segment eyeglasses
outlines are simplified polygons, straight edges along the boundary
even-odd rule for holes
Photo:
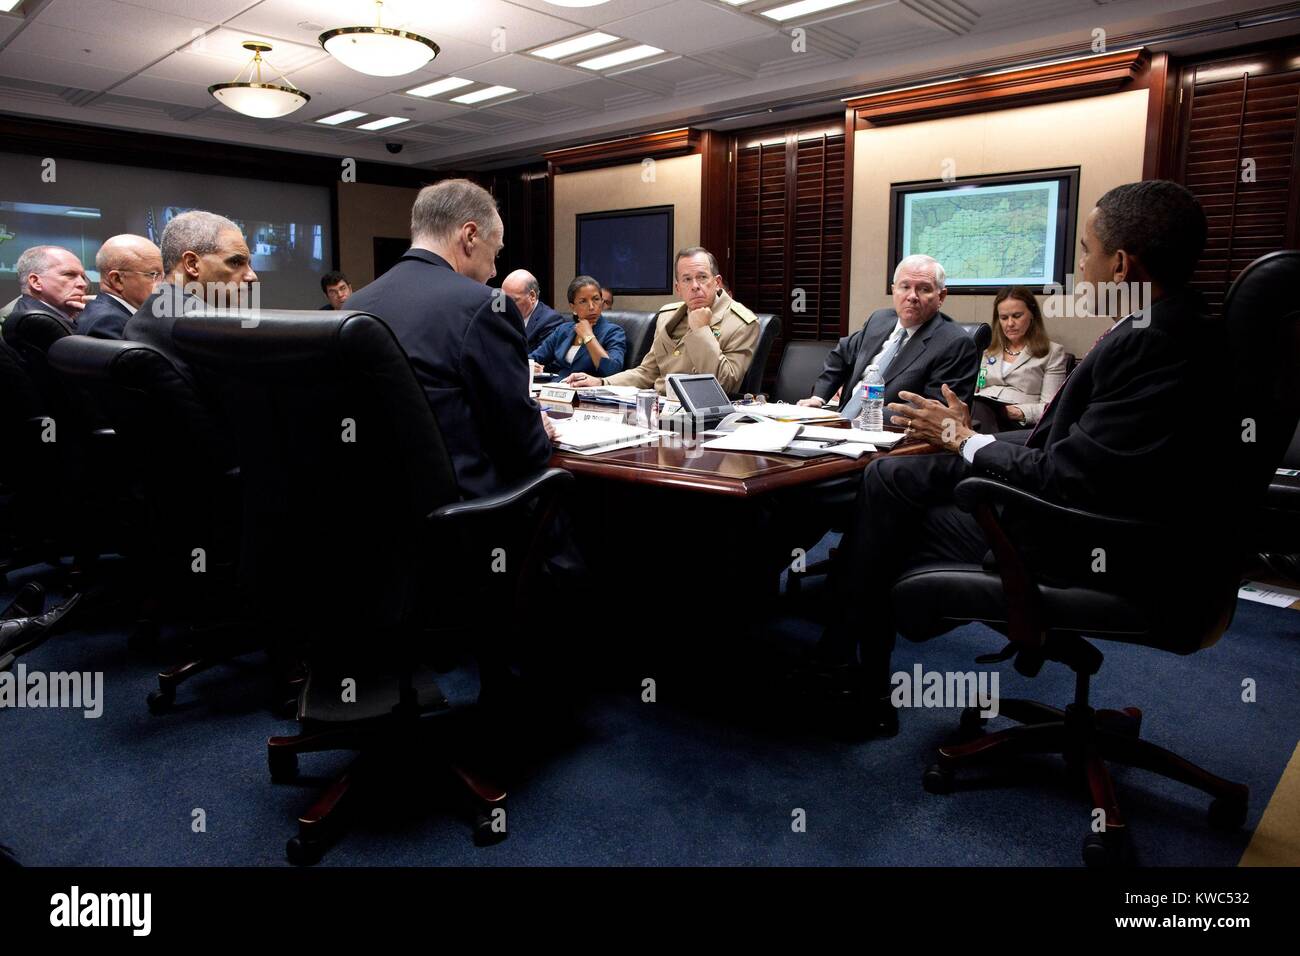
[[[707,286],[714,279],[714,275],[701,273],[690,276],[683,276],[678,279],[679,283],[686,287],[693,285]]]
[[[153,271],[147,272],[136,270],[115,270],[120,272],[140,275],[148,277],[152,281],[156,281],[164,275],[164,273],[159,271]]]

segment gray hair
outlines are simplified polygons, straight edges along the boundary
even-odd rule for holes
[[[897,282],[901,273],[907,269],[918,268],[928,269],[932,272],[937,290],[943,290],[946,285],[946,273],[942,265],[933,257],[923,254],[912,254],[902,259],[897,265],[893,275],[893,282]]]
[[[201,210],[192,210],[178,215],[168,222],[163,231],[160,244],[164,272],[170,274],[175,270],[185,252],[194,252],[198,256],[219,251],[219,234],[229,229],[242,234],[242,230],[231,220],[217,214]]]
[[[23,294],[27,294],[27,279],[32,274],[41,274],[50,268],[53,264],[52,251],[70,252],[62,247],[51,245],[41,245],[32,247],[24,251],[18,258],[16,265],[16,269],[20,290]]]
[[[465,179],[448,179],[421,189],[412,208],[411,217],[411,241],[428,240],[446,240],[467,222],[474,221],[487,234],[494,233],[499,227],[500,219],[495,199],[486,189]]]
[[[698,255],[702,255],[706,256],[709,262],[712,274],[716,276],[720,274],[716,258],[710,251],[700,246],[684,248],[678,251],[675,256],[673,265],[674,277],[675,279],[677,266],[681,259],[688,258]]]

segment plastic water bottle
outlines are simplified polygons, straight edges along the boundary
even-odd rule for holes
[[[852,428],[868,431],[883,431],[883,413],[884,381],[877,366],[871,365],[868,369],[862,385],[864,392],[860,411],[853,421]]]

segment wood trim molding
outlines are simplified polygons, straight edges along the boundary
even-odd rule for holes
[[[855,135],[856,110],[847,106],[844,116],[845,143],[844,150],[844,168],[842,257],[840,336],[849,335],[849,307],[851,295],[851,278],[853,258],[852,237],[854,187]]]
[[[1177,95],[1177,82],[1170,83],[1169,55],[1164,52],[1154,53],[1132,88],[1145,88],[1148,92],[1148,103],[1143,168],[1143,180],[1169,178],[1168,172],[1172,162],[1172,135],[1176,126],[1174,112]]]
[[[734,258],[732,250],[732,232],[734,223],[735,171],[732,138],[727,134],[707,130],[702,132],[700,146],[702,159],[701,182],[701,212],[700,245],[710,250],[718,261],[721,273],[729,284],[734,282]]]
[[[701,151],[701,131],[689,127],[556,150],[543,154],[553,175],[625,163],[632,159],[656,158],[697,153]]]
[[[846,106],[855,117],[854,130],[1026,105],[1116,92],[1131,87],[1148,66],[1149,55],[1145,48],[1121,53],[1101,54],[1059,63],[868,95],[846,101]]]

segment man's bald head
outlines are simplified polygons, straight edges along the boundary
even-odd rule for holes
[[[103,243],[96,256],[96,267],[99,273],[101,291],[111,293],[137,309],[154,290],[163,273],[161,252],[155,244],[145,237],[131,234],[121,234],[112,237]]]
[[[527,320],[538,303],[540,296],[540,285],[535,276],[526,270],[520,269],[510,273],[502,283],[501,289],[514,300],[523,318]]]

